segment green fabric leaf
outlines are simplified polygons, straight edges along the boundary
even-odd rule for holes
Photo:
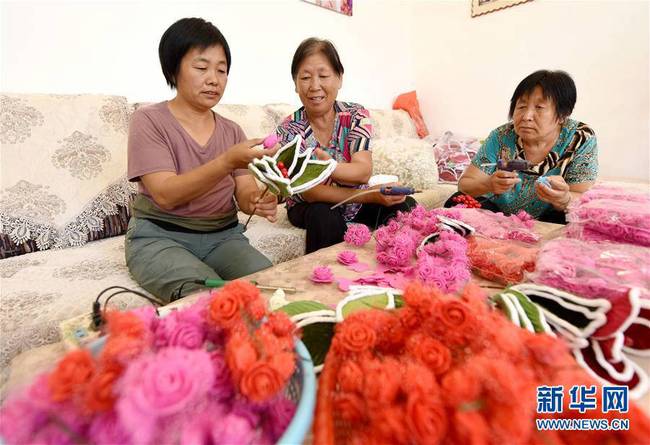
[[[293,179],[291,184],[292,188],[298,187],[306,183],[314,180],[324,173],[328,169],[328,165],[317,164],[307,161],[308,163],[303,174],[297,178]]]
[[[315,366],[323,364],[331,343],[334,333],[335,322],[333,318],[331,323],[327,322],[317,322],[313,324],[302,327],[302,337],[301,339],[309,351]]]
[[[367,296],[347,302],[341,309],[341,312],[344,318],[350,314],[361,310],[378,309],[385,309],[389,301],[389,297],[385,292],[380,294],[372,295]]]
[[[302,300],[300,301],[294,301],[289,303],[281,307],[277,310],[284,312],[291,317],[292,316],[305,313],[317,311],[328,310],[334,314],[334,310],[328,306],[319,302],[315,301]]]
[[[540,319],[542,316],[540,313],[541,309],[524,294],[520,292],[515,290],[509,289],[508,293],[515,296],[524,310],[528,318],[532,324],[536,333],[546,333],[547,331],[546,327],[542,323]]]
[[[274,158],[275,158],[277,162],[282,162],[287,169],[289,168],[294,159],[296,155],[297,145],[293,140],[284,148],[280,149]]]

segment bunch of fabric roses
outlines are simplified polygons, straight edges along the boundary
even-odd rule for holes
[[[404,291],[405,306],[393,311],[370,310],[353,313],[337,326],[319,383],[313,442],[320,445],[385,443],[398,444],[590,444],[624,444],[643,443],[650,435],[650,420],[637,406],[631,405],[628,413],[589,411],[584,414],[568,409],[569,397],[564,398],[565,407],[560,414],[536,414],[536,387],[544,385],[562,385],[566,387],[597,384],[576,362],[562,341],[544,334],[535,334],[518,328],[486,304],[486,295],[475,285],[466,286],[461,297],[445,295],[414,281]],[[544,417],[579,418],[626,418],[630,420],[630,431],[537,431],[535,419]]]
[[[418,204],[411,212],[400,213],[386,225],[376,230],[374,234],[376,241],[376,260],[394,271],[402,272],[408,277],[414,277],[427,284],[436,286],[446,292],[454,292],[461,288],[469,279],[471,275],[467,251],[467,241],[455,232],[442,228],[438,215],[459,220],[460,213],[454,209],[434,209],[428,211]],[[435,234],[435,242],[423,243],[424,239],[430,237]],[[410,265],[415,257],[415,266]]]
[[[294,334],[295,326],[284,313],[269,313],[257,288],[247,282],[235,281],[205,296],[192,305],[159,318],[151,307],[129,312],[108,312],[106,344],[96,358],[86,349],[75,350],[67,354],[51,372],[40,375],[26,390],[9,398],[1,409],[0,435],[8,444],[19,443],[69,444],[76,443],[164,444],[184,443],[276,443],[295,413],[295,404],[284,396],[284,390],[295,369]]]

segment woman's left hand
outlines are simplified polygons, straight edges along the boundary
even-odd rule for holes
[[[565,210],[570,202],[571,200],[571,195],[569,186],[561,176],[548,176],[547,178],[551,185],[551,187],[546,186],[538,182],[535,183],[535,189],[539,199],[552,205],[556,210]]]
[[[263,190],[259,190],[256,192],[250,194],[250,210],[256,215],[264,217],[269,221],[273,223],[277,221],[277,207],[278,203],[277,196],[269,192],[262,196]]]

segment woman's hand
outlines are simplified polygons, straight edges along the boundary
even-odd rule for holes
[[[489,180],[492,193],[499,195],[507,192],[511,190],[516,184],[521,182],[521,180],[516,172],[511,172],[502,170],[498,170],[493,174],[491,175]]]
[[[385,195],[380,192],[366,195],[371,199],[373,203],[388,207],[396,205],[403,203],[406,199],[406,195]],[[400,186],[400,183],[388,183],[371,187],[370,190],[377,190],[382,187],[391,186]]]
[[[263,190],[258,190],[250,194],[249,199],[249,209],[256,215],[264,217],[269,221],[273,223],[277,221],[277,209],[278,202],[277,200],[277,196],[267,191],[262,197]]]
[[[232,146],[222,155],[227,167],[231,170],[247,168],[248,164],[255,159],[261,158],[265,155],[272,156],[277,152],[280,147],[279,144],[270,149],[260,149],[255,147],[261,144],[265,140],[261,138],[257,138],[255,139],[251,139]]]
[[[569,186],[561,176],[548,176],[547,178],[551,185],[551,187],[546,186],[538,182],[535,183],[535,190],[539,199],[552,205],[556,210],[565,210],[570,202],[571,200],[571,195]]]

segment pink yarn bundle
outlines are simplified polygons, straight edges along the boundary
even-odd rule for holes
[[[591,199],[586,202],[573,206],[567,216],[567,220],[573,224],[569,228],[566,235],[586,240],[600,240],[605,239],[618,242],[622,242],[646,246],[650,246],[650,202],[643,202],[626,199]]]
[[[494,239],[511,240],[519,241],[532,244],[538,242],[542,237],[533,230],[535,221],[529,214],[522,210],[515,215],[506,216],[501,212],[493,212],[481,209],[468,209],[462,208],[458,210],[460,214],[459,219],[475,228],[477,233],[486,237]]]

